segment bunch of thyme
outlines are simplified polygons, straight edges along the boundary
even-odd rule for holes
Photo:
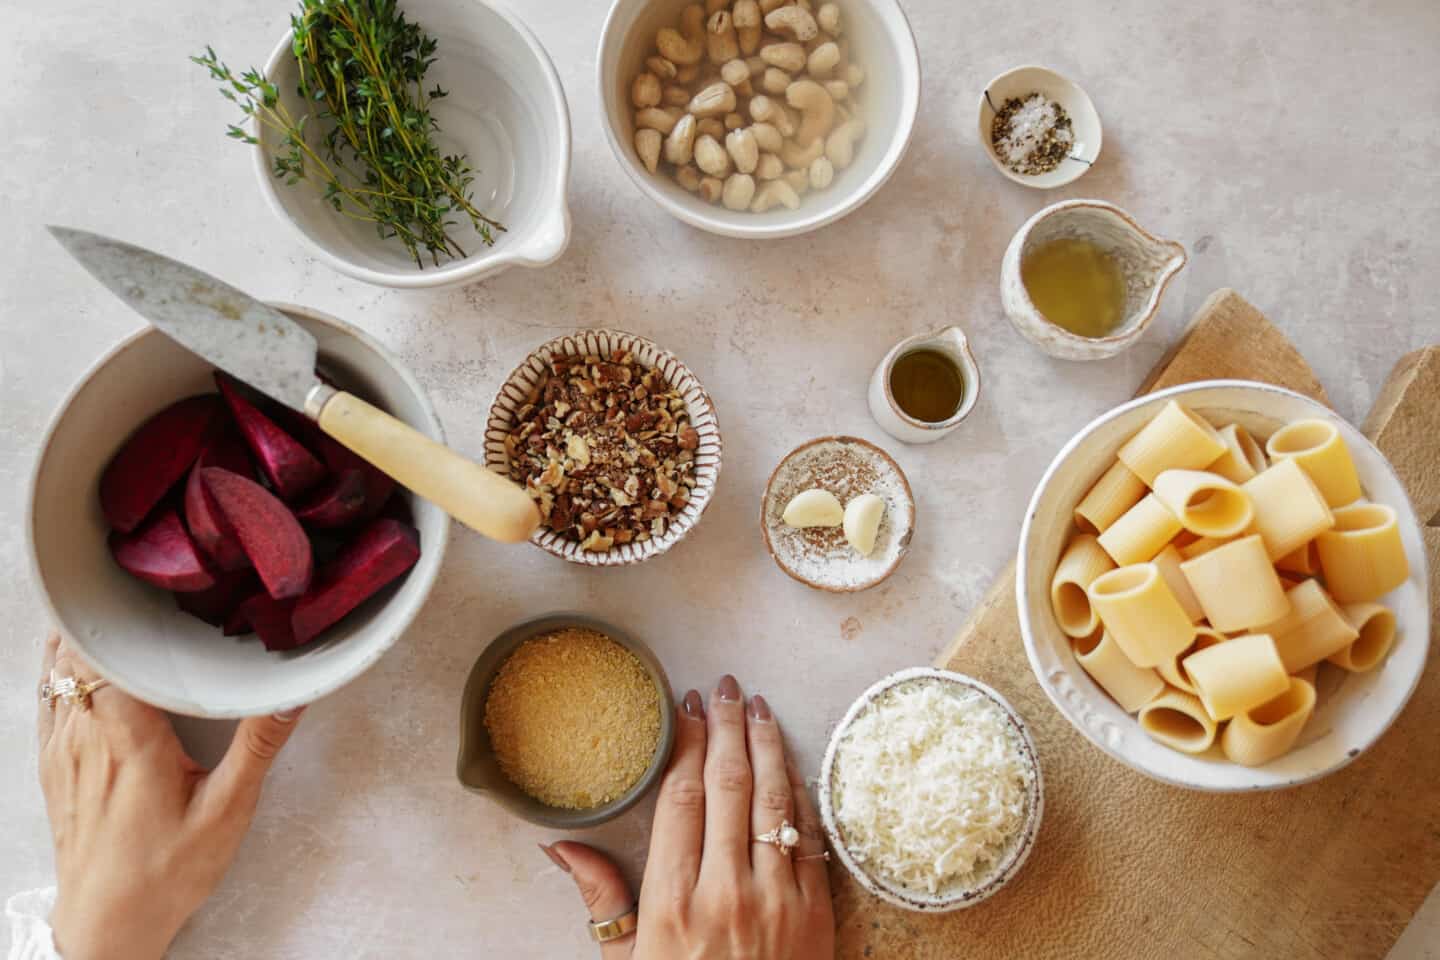
[[[254,68],[237,75],[208,46],[204,55],[190,57],[221,84],[220,92],[257,125],[253,133],[236,124],[228,125],[227,136],[249,144],[258,144],[257,132],[266,127],[276,138],[271,146],[273,174],[292,186],[304,179],[322,185],[325,199],[338,213],[374,224],[381,238],[398,237],[418,266],[423,268],[422,249],[438,267],[441,257],[463,257],[467,254],[449,234],[456,213],[466,216],[487,246],[504,226],[481,213],[472,202],[473,173],[464,154],[443,155],[431,138],[439,128],[429,109],[431,102],[447,95],[438,85],[426,92],[422,82],[434,60],[437,42],[396,8],[394,0],[301,0],[301,10],[291,17],[293,51],[299,70],[298,94],[315,112],[295,117],[282,102],[277,87]],[[312,119],[325,129],[315,142],[307,140],[306,126]]]

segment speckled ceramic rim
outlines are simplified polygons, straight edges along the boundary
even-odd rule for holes
[[[1005,71],[991,79],[983,89],[979,101],[979,138],[982,146],[992,163],[1000,173],[1013,182],[1035,189],[1055,189],[1073,182],[1090,170],[1099,157],[1103,146],[1103,126],[1099,114],[1087,92],[1078,83],[1050,68],[1035,64],[1025,64]],[[1071,89],[1094,118],[1096,137],[1093,156],[1083,159],[1067,156],[1066,162],[1072,165],[1068,174],[1045,185],[1035,182],[1038,175],[1017,173],[1004,164],[995,152],[986,116],[988,110],[992,115],[996,112],[988,94],[991,89],[1013,75],[1028,69],[1047,75],[1059,85]]]
[[[972,907],[994,895],[1011,881],[1028,859],[1037,839],[1044,812],[1044,783],[1038,752],[1025,722],[1005,698],[983,682],[962,674],[933,668],[917,667],[899,671],[883,678],[866,690],[852,705],[832,733],[823,759],[818,789],[822,821],[830,843],[849,872],[868,892],[895,906],[911,911],[931,913],[951,912]],[[914,680],[926,678],[968,687],[984,695],[1001,708],[1020,735],[1021,746],[1034,773],[1028,800],[1028,811],[1018,839],[1009,854],[980,886],[941,896],[929,896],[905,889],[868,873],[849,853],[834,812],[832,796],[832,780],[839,743],[855,719],[877,697],[894,686]]]
[[[1386,714],[1364,731],[1360,740],[1337,750],[1334,762],[1304,773],[1279,776],[1265,767],[1244,767],[1234,764],[1214,764],[1216,771],[1193,772],[1197,758],[1175,752],[1176,762],[1168,772],[1107,744],[1078,709],[1088,698],[1080,695],[1073,703],[1055,685],[1039,652],[1025,587],[1031,568],[1032,539],[1040,534],[1034,525],[1044,493],[1061,467],[1100,427],[1131,411],[1215,388],[1239,389],[1288,397],[1312,408],[1312,414],[1336,425],[1352,451],[1364,449],[1364,459],[1386,473],[1399,491],[1405,490],[1387,459],[1363,434],[1338,418],[1329,408],[1296,392],[1273,385],[1241,380],[1209,380],[1184,384],[1151,393],[1119,405],[1090,422],[1060,449],[1037,485],[1027,509],[1020,535],[1015,583],[1018,615],[1025,651],[1036,680],[1059,712],[1093,745],[1121,763],[1153,779],[1182,789],[1219,793],[1284,789],[1315,781],[1347,766],[1386,732],[1405,707],[1418,684],[1428,656],[1430,626],[1428,605],[1421,602],[1419,622],[1406,631],[1406,643],[1414,653],[1416,666],[1403,689],[1385,703]],[[1412,582],[1429,583],[1424,552],[1407,550]],[[1400,525],[1419,529],[1419,522],[1408,499],[1399,503],[1384,501],[1398,513]],[[1223,783],[1215,780],[1217,771],[1235,772],[1235,780]],[[1104,698],[1097,688],[1090,696]]]
[[[469,673],[460,706],[460,725],[456,777],[465,789],[491,798],[518,817],[551,829],[573,830],[594,827],[617,817],[635,805],[658,782],[668,763],[675,736],[675,705],[668,678],[661,664],[647,645],[627,632],[580,613],[554,613],[517,624],[503,632],[485,648]],[[642,662],[660,694],[662,712],[659,738],[654,755],[645,772],[627,792],[609,805],[583,810],[568,810],[547,806],[524,793],[497,771],[494,784],[481,784],[465,779],[467,760],[479,752],[490,753],[492,748],[484,726],[484,709],[493,678],[510,655],[526,640],[567,627],[589,628],[604,634],[634,654]]]
[[[825,436],[808,441],[793,449],[779,462],[771,474],[762,497],[760,513],[760,524],[765,547],[777,566],[790,577],[812,588],[835,593],[852,593],[866,590],[886,580],[896,570],[907,555],[915,530],[916,508],[912,489],[904,472],[892,457],[880,447],[864,439],[851,436]],[[783,561],[772,540],[768,519],[768,507],[771,502],[776,481],[789,462],[798,454],[816,445],[831,443],[850,444],[862,447],[888,464],[900,478],[905,494],[905,500],[908,511],[906,530],[901,535],[901,541],[895,560],[884,570],[871,580],[855,585],[841,586],[810,579],[790,567]]]
[[[1103,211],[1117,217],[1149,242],[1159,247],[1169,248],[1176,258],[1160,272],[1139,320],[1133,324],[1110,336],[1094,338],[1080,336],[1052,322],[1047,327],[1058,340],[1072,344],[1103,347],[1112,346],[1117,349],[1096,359],[1111,356],[1138,340],[1148,328],[1158,312],[1159,304],[1169,283],[1188,261],[1188,254],[1181,243],[1157,237],[1139,225],[1131,215],[1116,205],[1096,199],[1072,199],[1053,204],[1036,213],[1016,233],[1023,238],[1017,253],[1022,262],[1033,230],[1043,219],[1072,210],[1085,208]],[[1025,304],[1038,314],[1043,316],[1032,300],[1022,281],[1017,286]],[[1012,321],[1012,326],[1028,340],[1036,342],[1030,334]]]
[[[712,400],[693,373],[678,358],[644,337],[613,330],[590,330],[553,338],[532,352],[507,378],[491,407],[485,435],[486,466],[507,477],[510,461],[503,442],[531,388],[548,372],[548,360],[553,356],[607,355],[616,348],[633,353],[642,364],[658,369],[667,382],[684,396],[691,422],[700,439],[695,455],[697,484],[687,505],[670,524],[663,536],[640,543],[623,544],[603,552],[580,550],[580,544],[542,526],[531,537],[529,541],[561,559],[591,566],[619,566],[644,561],[667,552],[698,524],[712,498],[721,468],[723,444]]]

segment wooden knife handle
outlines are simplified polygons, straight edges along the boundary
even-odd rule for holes
[[[525,541],[540,523],[538,508],[521,487],[489,469],[466,458],[379,409],[348,393],[337,392],[323,404],[317,420],[322,430],[415,493],[432,502],[470,528],[497,541],[509,543]]]

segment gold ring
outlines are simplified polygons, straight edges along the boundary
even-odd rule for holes
[[[52,673],[51,678],[40,686],[40,698],[52,712],[58,700],[63,700],[68,704],[75,705],[88,710],[90,706],[90,698],[93,693],[109,684],[107,679],[101,678],[91,681],[84,681],[72,676],[56,678]]]
[[[628,935],[636,930],[638,923],[638,908],[632,907],[630,910],[611,920],[601,922],[593,921],[588,924],[592,939],[596,942],[601,944],[616,940]]]
[[[829,850],[816,854],[801,856],[795,858],[795,863],[818,860],[826,862],[830,862],[831,856]]]
[[[791,852],[799,843],[801,838],[798,829],[791,824],[787,819],[782,819],[781,825],[765,833],[754,837],[752,842],[768,844],[773,846],[784,856],[790,856]]]

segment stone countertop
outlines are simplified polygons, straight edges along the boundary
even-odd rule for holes
[[[308,304],[356,323],[392,347],[427,387],[454,444],[478,456],[486,412],[499,381],[537,342],[577,326],[612,325],[651,337],[683,357],[714,395],[726,441],[724,476],[706,522],[674,553],[638,569],[583,571],[527,547],[507,549],[458,530],[431,600],[399,646],[353,686],[315,706],[275,769],[253,831],[222,888],[176,943],[174,957],[413,957],[484,945],[479,954],[517,958],[591,956],[571,882],[534,848],[555,835],[513,820],[453,781],[457,704],[466,669],[490,637],[513,622],[559,608],[583,609],[646,637],[678,686],[708,689],[725,670],[772,701],[805,768],[816,769],[828,726],[881,673],[931,660],[1012,555],[1025,499],[1054,451],[1092,416],[1127,398],[1213,288],[1232,285],[1274,319],[1305,353],[1343,415],[1360,419],[1398,356],[1440,336],[1440,185],[1435,107],[1440,101],[1440,7],[1429,0],[1384,0],[1322,7],[1297,0],[1198,5],[1170,0],[906,2],[923,59],[924,91],[913,143],[891,182],[856,214],[813,235],[762,245],[709,236],[672,220],[630,185],[603,139],[592,76],[603,1],[517,4],[559,67],[573,114],[572,245],[559,263],[447,292],[392,292],[345,279],[311,259],[259,199],[247,151],[221,136],[231,116],[203,72],[185,59],[210,41],[235,66],[263,61],[290,12],[287,4],[145,0],[117,7],[56,0],[8,7],[9,55],[0,61],[7,148],[0,170],[0,210],[13,238],[0,270],[4,325],[0,362],[0,471],[8,494],[0,503],[0,578],[15,585],[0,598],[0,752],[3,891],[51,883],[50,839],[32,766],[35,675],[45,623],[23,551],[24,492],[45,423],[64,392],[98,354],[141,323],[65,258],[40,228],[45,221],[82,225],[181,256],[261,296]],[[1150,333],[1133,351],[1105,363],[1075,364],[1046,359],[1010,329],[998,306],[998,261],[1013,231],[1044,204],[1075,195],[1110,199],[1191,252]],[[869,437],[889,448],[915,485],[920,523],[912,554],[887,584],[858,596],[820,595],[788,579],[765,555],[755,520],[764,479],[783,453],[806,438],[837,432]],[[1102,159],[1077,183],[1047,195],[1002,180],[975,140],[975,101],[990,76],[1021,62],[1047,63],[1082,81],[1107,125]],[[954,321],[967,329],[985,372],[985,394],[964,428],[933,448],[904,447],[883,436],[865,410],[864,384],[875,361],[901,336]],[[644,857],[649,806],[582,837],[615,852],[635,871]],[[1440,923],[1416,923],[1394,957],[1439,956]]]

